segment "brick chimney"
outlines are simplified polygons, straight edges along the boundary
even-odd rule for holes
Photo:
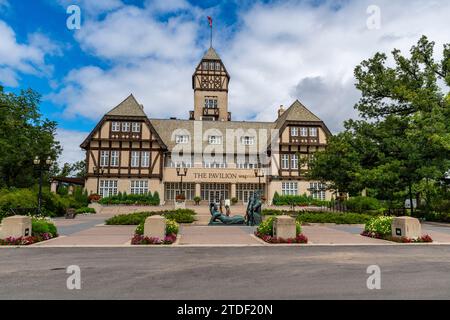
[[[285,111],[284,107],[282,106],[284,105],[280,105],[279,109],[278,110],[278,117],[280,117]]]

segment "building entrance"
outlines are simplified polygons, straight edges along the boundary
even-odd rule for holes
[[[201,184],[201,196],[202,200],[204,200],[208,201],[208,203],[214,202],[219,203],[220,199],[229,199],[230,191],[230,185],[228,184],[206,183],[202,183],[204,184]]]

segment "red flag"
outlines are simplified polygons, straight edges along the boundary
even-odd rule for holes
[[[212,27],[212,18],[209,16],[207,16],[208,22],[209,22],[209,26]]]

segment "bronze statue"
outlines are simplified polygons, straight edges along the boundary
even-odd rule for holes
[[[258,225],[262,222],[261,213],[262,202],[261,199],[261,191],[257,190],[249,197],[249,201],[247,207],[246,220],[246,224],[250,226],[253,226]]]
[[[217,220],[224,224],[228,225],[239,224],[244,224],[245,220],[243,216],[237,215],[230,217],[225,215],[220,212],[216,203],[210,203],[209,209],[210,209],[211,216],[212,216],[210,220],[209,225],[218,224]]]

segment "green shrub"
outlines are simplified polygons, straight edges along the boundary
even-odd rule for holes
[[[359,196],[355,197],[353,197],[345,201],[346,206],[349,211],[357,212],[360,213],[373,210],[380,210],[381,208],[381,203],[375,198]]]
[[[375,217],[369,220],[365,225],[365,231],[372,232],[382,236],[389,236],[393,233],[392,232],[391,224],[394,217],[388,216],[378,216],[380,217]]]
[[[301,213],[297,216],[297,220],[305,223],[324,223],[347,224],[364,224],[369,221],[372,217],[370,215],[355,213],[329,213],[331,212],[319,213],[307,212],[305,213]]]
[[[298,213],[298,211],[285,210],[273,209],[263,209],[260,213],[264,216],[269,216],[286,215],[297,215]]]
[[[37,195],[29,189],[10,189],[12,190],[3,189],[0,194],[0,212],[3,212],[3,214],[7,214],[10,210],[10,208],[37,208]]]
[[[153,195],[149,192],[145,194],[133,194],[127,195],[127,192],[122,193],[120,192],[116,195],[109,197],[104,197],[98,201],[100,204],[109,205],[125,204],[126,205],[136,204],[145,205],[153,205],[155,206],[160,204],[160,199],[159,194],[156,190]]]
[[[148,216],[155,215],[162,215],[169,219],[176,221],[178,223],[192,223],[195,219],[194,220],[195,211],[188,209],[179,209],[175,210],[156,211],[148,212],[140,212],[128,214],[122,214],[114,216],[106,220],[106,225],[137,225],[144,221]]]
[[[76,213],[79,214],[88,213],[95,214],[96,212],[97,211],[93,208],[87,207],[82,207],[78,209],[76,209]]]
[[[272,200],[272,204],[276,206],[281,206],[285,205],[294,206],[326,206],[330,203],[328,201],[324,201],[312,198],[312,197],[305,194],[301,195],[280,195],[276,191]]]
[[[261,235],[273,236],[273,224],[276,218],[275,216],[271,216],[261,222],[257,229],[257,233]],[[301,233],[301,225],[299,221],[296,221],[296,235],[302,234]]]
[[[38,236],[42,234],[47,233],[52,235],[52,237],[56,237],[58,235],[56,226],[51,222],[45,219],[33,218],[32,221],[32,235],[34,236]]]

